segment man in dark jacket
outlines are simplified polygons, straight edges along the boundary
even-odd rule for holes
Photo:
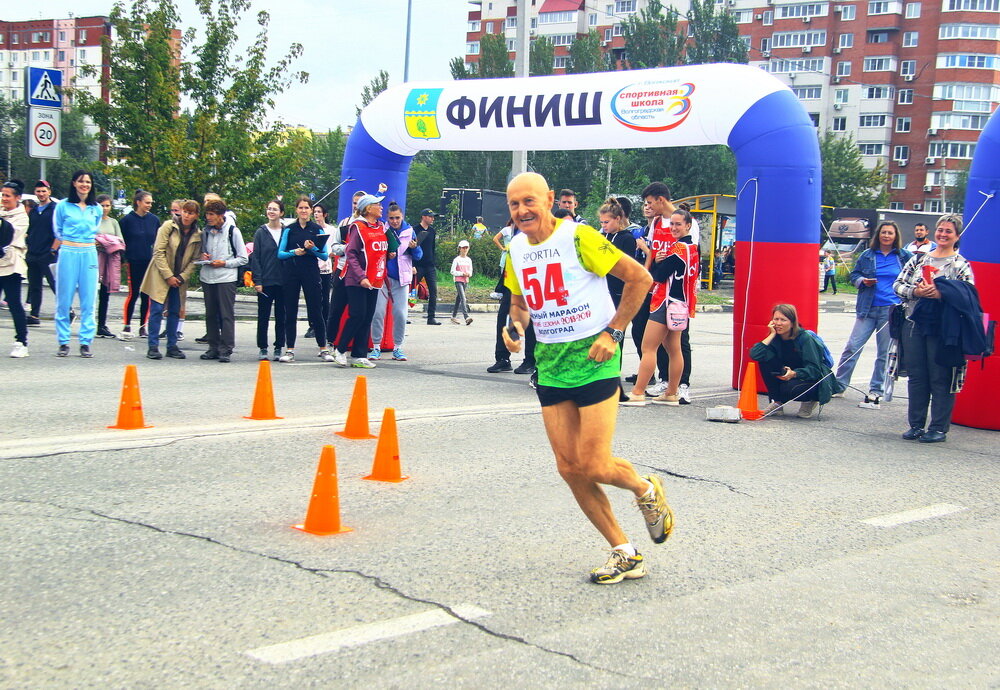
[[[422,280],[426,281],[428,292],[427,319],[427,325],[442,325],[436,318],[437,292],[437,271],[435,251],[436,243],[436,233],[433,223],[437,214],[427,207],[421,213],[421,219],[419,224],[414,230],[416,234],[415,238],[422,252],[421,260],[414,262],[416,284]]]
[[[136,301],[140,298],[140,324],[139,337],[146,337],[146,321],[149,309],[149,297],[144,293],[140,293],[139,289],[152,258],[153,247],[161,222],[157,216],[150,212],[153,202],[152,194],[142,189],[136,191],[133,200],[133,210],[122,218],[119,223],[126,246],[125,257],[129,279],[129,294],[126,300],[123,319],[124,327],[120,339],[125,340],[132,338],[130,325]]]
[[[27,235],[27,251],[26,255],[28,287],[27,300],[30,306],[30,313],[27,317],[27,325],[36,326],[40,324],[39,316],[42,303],[42,280],[46,280],[51,290],[55,293],[55,280],[51,267],[56,255],[51,249],[54,241],[53,224],[55,204],[51,199],[51,186],[46,180],[38,180],[35,186],[34,192],[39,204],[28,214],[29,220]]]

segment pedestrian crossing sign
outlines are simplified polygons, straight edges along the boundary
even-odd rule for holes
[[[62,70],[45,68],[29,67],[26,71],[27,84],[25,88],[29,106],[39,107],[62,108],[61,88],[62,84]]]
[[[413,89],[407,98],[404,109],[404,118],[407,133],[413,138],[426,139],[437,139],[441,137],[437,123],[437,107],[440,96],[443,89]]]

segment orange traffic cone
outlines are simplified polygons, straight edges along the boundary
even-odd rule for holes
[[[384,414],[377,445],[371,474],[362,478],[369,480],[397,483],[409,478],[401,475],[399,448],[394,408],[386,408]]]
[[[748,362],[739,398],[738,407],[741,411],[742,417],[748,420],[759,420],[763,415],[758,406],[757,381],[757,363],[752,360]]]
[[[342,437],[353,440],[360,440],[377,438],[369,432],[367,392],[367,383],[365,375],[357,376],[344,430],[335,433]]]
[[[349,532],[352,528],[342,526],[340,519],[339,496],[335,451],[333,445],[325,445],[322,451],[306,518],[303,524],[293,525],[294,529],[321,536]]]
[[[259,364],[259,368],[255,394],[251,414],[243,418],[255,420],[274,420],[283,418],[276,415],[272,384],[270,361],[262,360]]]
[[[107,428],[130,430],[145,428],[151,428],[152,425],[145,425],[136,365],[127,365],[123,383],[119,409],[116,424]]]

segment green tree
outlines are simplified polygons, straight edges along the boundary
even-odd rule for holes
[[[238,50],[237,27],[250,6],[250,0],[196,0],[200,18],[190,23],[203,27],[200,40],[196,29],[186,31],[182,46],[172,34],[181,21],[173,0],[133,0],[130,6],[119,0],[109,15],[117,40],[105,39],[104,53],[110,56],[110,77],[104,84],[110,95],[109,103],[82,91],[73,93],[83,111],[93,119],[113,147],[115,162],[106,169],[127,188],[148,188],[161,205],[176,197],[200,198],[205,191],[220,193],[237,213],[258,216],[262,200],[302,189],[299,174],[308,156],[309,134],[275,121],[269,125],[275,97],[296,81],[305,82],[309,75],[292,69],[292,63],[301,55],[302,46],[294,43],[285,55],[269,66],[268,12],[256,14],[259,30],[251,44]]]
[[[440,201],[442,190],[446,186],[444,174],[427,163],[414,161],[409,169],[405,207],[408,216],[412,219],[419,220],[417,213],[422,209],[426,208],[437,209]]]
[[[477,74],[474,68],[474,63],[468,67],[462,57],[453,57],[449,63],[449,68],[451,75],[454,80],[462,80],[476,78]]]
[[[318,133],[312,133],[308,150],[308,158],[302,172],[301,178],[305,188],[313,191],[317,194],[317,198],[339,184],[347,136],[340,127],[324,134]]]
[[[554,45],[548,36],[542,35],[530,42],[529,55],[529,76],[541,76],[553,74],[554,64]]]
[[[609,70],[608,57],[601,48],[602,38],[596,30],[591,30],[587,35],[577,38],[571,45],[569,49],[569,58],[566,73],[571,74],[600,72]]]
[[[746,44],[740,39],[738,28],[733,15],[713,0],[691,0],[688,16],[690,38],[685,47],[686,61],[690,64],[701,64],[721,62],[740,63],[745,64],[748,60]]]
[[[372,79],[363,89],[361,95],[361,103],[360,107],[356,107],[356,116],[360,116],[362,110],[376,98],[380,94],[388,88],[389,74],[384,70],[380,70],[375,78]]]
[[[946,189],[946,200],[949,205],[954,204],[955,211],[959,213],[964,212],[965,199],[967,191],[969,178],[970,164],[965,162],[954,177],[954,185],[948,185]]]
[[[661,0],[650,0],[647,6],[636,15],[629,16],[622,24],[622,33],[625,45],[625,55],[622,66],[627,69],[642,69],[683,64],[685,35],[677,29],[678,13],[673,7],[664,9]]]
[[[877,208],[884,207],[888,200],[886,171],[881,162],[871,169],[866,168],[863,164],[859,148],[852,136],[848,134],[835,133],[829,131],[820,137],[820,150],[822,162],[822,203],[829,206],[855,208]]]
[[[499,34],[484,34],[480,41],[480,58],[476,75],[480,78],[501,78],[514,76],[514,68],[513,63],[510,59],[505,37]]]
[[[79,168],[94,171],[96,188],[103,192],[110,191],[107,180],[100,172],[96,138],[87,131],[85,119],[79,109],[71,109],[61,114],[60,139],[61,159],[46,161],[46,178],[52,183],[54,196],[63,197],[68,193],[70,176]],[[25,191],[30,193],[40,173],[40,160],[28,157],[26,149],[26,109],[23,103],[0,98],[0,170],[6,178],[20,179],[26,186]]]

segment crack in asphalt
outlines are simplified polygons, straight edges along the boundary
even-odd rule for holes
[[[665,475],[685,480],[702,482],[718,484],[725,487],[731,492],[750,497],[753,496],[741,490],[732,485],[720,480],[693,475],[686,475],[651,465],[636,462],[632,464],[643,466]]]
[[[325,577],[329,574],[353,575],[373,583],[376,588],[387,591],[405,600],[436,607],[455,619],[497,639],[517,643],[553,655],[562,657],[593,670],[640,680],[653,680],[652,677],[632,675],[593,664],[571,653],[546,647],[519,636],[494,630],[477,621],[462,615],[447,604],[409,594],[378,576],[353,569],[312,568],[298,561],[235,546],[204,535],[162,528],[152,524],[102,513],[96,510],[62,505],[50,502],[24,499],[0,498],[0,501],[38,505],[89,514],[107,521],[147,529],[162,534],[195,539],[239,553],[262,558],[293,567],[316,576]]]

